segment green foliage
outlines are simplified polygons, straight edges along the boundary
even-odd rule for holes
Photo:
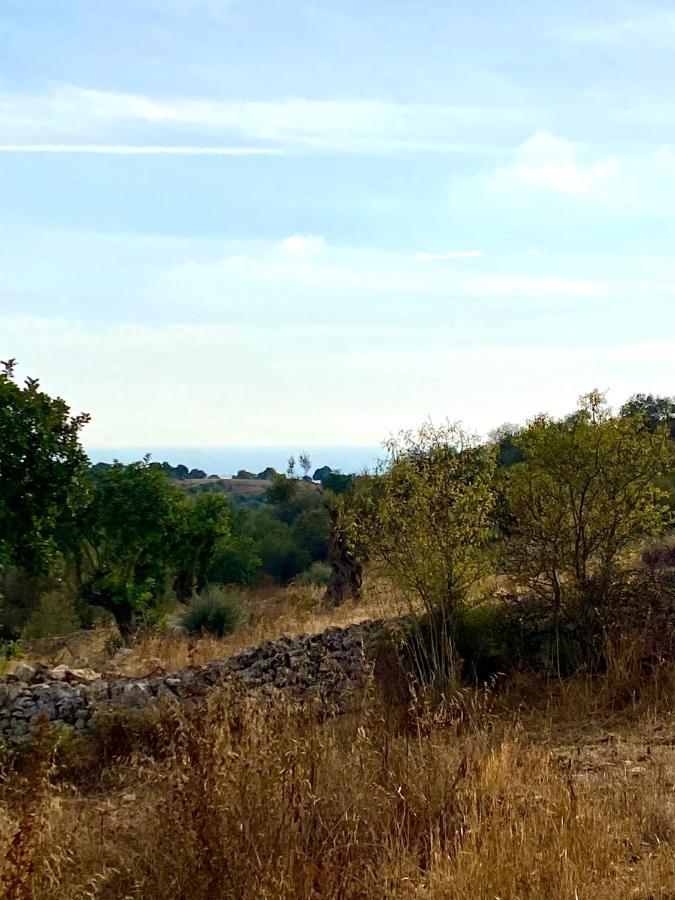
[[[14,641],[4,641],[0,643],[0,659],[7,661],[19,660],[23,658],[23,652],[19,644]]]
[[[324,560],[327,556],[330,521],[329,510],[322,505],[302,511],[295,519],[291,527],[294,542],[299,549],[308,553],[312,561]]]
[[[649,433],[639,417],[612,417],[601,395],[595,392],[583,397],[578,411],[559,421],[542,415],[531,423],[516,439],[525,461],[507,470],[506,493],[514,532],[507,544],[506,558],[512,570],[524,576],[529,587],[559,612],[567,602],[580,602],[585,609],[608,601],[618,558],[640,537],[660,532],[665,527],[668,512],[664,493],[654,482],[672,463],[672,452],[664,426]]]
[[[184,522],[183,506],[187,501],[165,476],[161,470],[149,465],[147,459],[127,466],[113,466],[99,477],[91,503],[81,521],[79,539],[74,551],[75,569],[82,596],[90,603],[108,610],[114,617],[122,632],[127,633],[146,619],[170,587],[175,565],[175,538]]]
[[[340,472],[334,472],[330,471],[321,480],[322,487],[327,491],[329,491],[336,495],[343,495],[349,491],[355,479],[355,475],[347,475]]]
[[[326,559],[330,526],[330,514],[323,495],[315,486],[296,479],[277,476],[266,493],[266,502],[260,509],[250,514],[248,519],[247,532],[257,543],[263,572],[286,583],[308,567],[312,561]]]
[[[299,484],[297,480],[289,478],[283,475],[277,475],[273,480],[272,484],[267,490],[265,494],[265,499],[268,504],[283,507],[289,506],[296,500],[299,490]]]
[[[179,505],[175,533],[172,539],[174,548],[173,563],[177,569],[174,585],[178,599],[185,600],[195,592],[201,592],[209,581],[209,573],[217,554],[225,551],[231,538],[230,516],[231,512],[228,500],[223,495],[209,494],[200,494],[193,498],[187,498]]]
[[[37,607],[32,611],[21,632],[22,638],[30,640],[68,634],[78,630],[81,626],[81,622],[73,602],[73,595],[68,586],[60,589],[48,591],[41,595]]]
[[[14,565],[30,572],[45,571],[54,558],[59,546],[60,531],[67,526],[87,499],[85,469],[88,461],[80,443],[80,432],[89,419],[89,415],[72,416],[66,402],[41,391],[38,381],[29,377],[22,387],[14,381],[14,360],[2,364],[4,368],[0,372],[0,568]]]
[[[660,426],[666,426],[671,438],[675,439],[675,397],[664,397],[639,393],[630,398],[621,408],[620,413],[622,417],[640,417],[649,431],[654,432]]]
[[[194,598],[190,603],[188,608],[181,618],[181,624],[191,636],[202,636],[206,634],[219,638],[231,633],[235,629],[241,618],[241,597],[236,593],[229,590],[211,588],[203,594]]]
[[[206,573],[208,582],[212,584],[225,584],[253,586],[260,581],[262,570],[262,562],[259,545],[252,537],[246,534],[233,532],[227,538],[220,540],[215,548]]]
[[[495,493],[493,486],[494,452],[472,441],[456,426],[441,427],[425,424],[418,433],[406,432],[388,444],[388,459],[384,471],[373,479],[359,479],[352,501],[344,505],[343,526],[376,567],[394,580],[410,595],[416,596],[430,614],[440,610],[451,619],[463,603],[470,588],[486,570],[486,546],[492,533]]]
[[[307,570],[301,573],[297,579],[297,583],[302,586],[319,587],[326,587],[330,579],[331,573],[331,567],[327,562],[314,561]]]
[[[292,527],[276,516],[273,510],[263,508],[251,516],[252,537],[257,541],[263,572],[283,582],[288,582],[310,565],[312,558],[309,552],[299,547],[294,540]]]

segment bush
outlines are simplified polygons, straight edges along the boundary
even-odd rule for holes
[[[181,625],[191,636],[201,636],[208,634],[220,638],[234,631],[240,619],[241,611],[241,599],[237,593],[220,589],[211,589],[205,593],[193,599],[188,608],[181,618]]]
[[[319,587],[326,587],[329,581],[331,573],[331,568],[329,564],[321,561],[316,561],[304,572],[296,579],[296,583],[302,586]]]
[[[40,598],[38,607],[31,613],[22,630],[21,635],[24,639],[37,639],[67,634],[77,631],[81,628],[81,623],[74,606],[73,599],[65,590],[52,590],[43,594]]]

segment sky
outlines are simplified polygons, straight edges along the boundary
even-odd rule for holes
[[[541,411],[567,412],[581,393],[600,387],[616,406],[635,392],[675,393],[675,6],[648,2],[487,0],[479,4],[424,0],[4,0],[0,5],[0,358],[17,357],[19,376],[38,376],[44,388],[92,415],[84,443],[102,447],[370,445],[428,418],[459,420],[479,434],[505,421],[521,422]]]

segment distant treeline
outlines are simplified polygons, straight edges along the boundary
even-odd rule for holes
[[[190,480],[220,479],[224,477],[214,474],[208,475],[205,470],[195,468],[189,469],[184,463],[173,466],[167,462],[154,462],[147,457],[147,465],[151,468],[160,469],[170,478],[181,481]],[[246,480],[271,481],[280,474],[274,467],[268,466],[257,474],[245,469],[241,469],[231,476],[233,480]],[[304,479],[322,483],[331,474],[341,474],[327,465],[316,469],[310,479],[307,474]],[[91,466],[92,475],[96,476],[105,472],[114,465],[120,465],[116,460],[111,463],[99,462]]]

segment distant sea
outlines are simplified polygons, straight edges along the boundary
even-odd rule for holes
[[[297,459],[300,452],[308,452],[312,461],[311,475],[316,468],[326,465],[346,473],[357,473],[367,469],[372,470],[384,453],[380,446],[265,447],[91,447],[85,448],[92,463],[111,462],[116,459],[125,464],[141,459],[146,453],[150,453],[152,461],[167,462],[173,466],[184,464],[190,469],[195,468],[205,470],[208,475],[217,475],[221,477],[230,477],[242,468],[257,474],[270,465],[280,472],[286,472],[288,458],[292,455]],[[302,474],[299,470],[296,466],[296,474]]]

